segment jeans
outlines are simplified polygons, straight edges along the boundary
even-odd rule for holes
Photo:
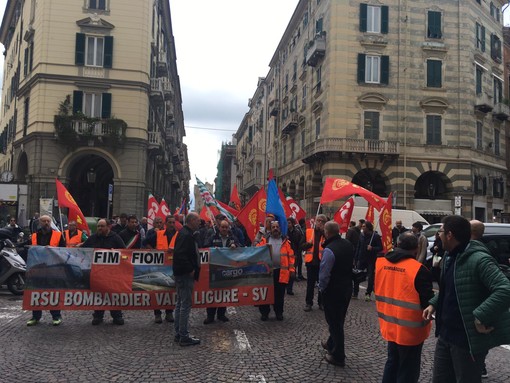
[[[61,311],[59,310],[50,310],[50,313],[53,319],[61,319]],[[42,311],[40,310],[36,310],[32,311],[32,317],[37,320],[40,320],[42,316]]]
[[[448,383],[452,382],[461,383],[480,383],[482,380],[481,376],[482,364],[486,353],[473,355],[474,361],[469,350],[459,347],[444,341],[440,338],[438,338],[435,351],[432,383]]]
[[[226,313],[226,307],[213,307],[209,308],[206,308],[207,316],[209,318],[215,319],[214,318],[216,314],[218,318],[225,317]]]
[[[174,312],[174,324],[175,334],[180,336],[182,338],[188,337],[189,333],[188,329],[189,317],[192,305],[192,300],[194,281],[194,277],[191,275],[183,275],[181,276],[174,276],[175,279],[177,296],[176,305]]]
[[[307,282],[306,297],[305,299],[306,305],[313,306],[313,300],[317,281],[318,283],[319,273],[319,265],[315,266],[306,264],[307,274]],[[322,293],[318,292],[318,297],[317,301],[320,306],[322,303],[322,299],[321,294]]]
[[[123,317],[122,312],[121,310],[112,310],[111,309],[110,314],[113,319],[119,319]],[[103,319],[105,311],[103,310],[96,310],[93,312],[93,316],[94,318]]]
[[[274,269],[273,272],[274,296],[274,303],[273,308],[276,315],[283,315],[284,307],[284,299],[287,285],[279,282],[280,269]],[[263,316],[267,316],[270,311],[270,305],[259,305],[259,311]]]
[[[322,299],[324,303],[324,308],[325,318],[328,325],[330,335],[327,341],[328,350],[335,360],[341,362],[345,362],[345,345],[344,324],[347,311],[350,302],[352,291],[350,287],[338,293],[337,291],[323,294]]]
[[[415,346],[409,346],[399,345],[393,342],[388,342],[388,357],[384,369],[382,383],[417,383],[420,375],[421,357],[423,343]]]

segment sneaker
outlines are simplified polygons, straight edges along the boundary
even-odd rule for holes
[[[167,322],[173,323],[174,321],[174,317],[172,312],[167,314],[166,313],[165,320]]]
[[[218,316],[218,318],[217,319],[222,322],[228,322],[229,320],[229,318],[224,315],[222,316]]]
[[[365,294],[365,302],[370,302],[371,300],[371,294]]]
[[[312,306],[310,305],[306,305],[304,309],[305,312],[309,312],[312,311]]]
[[[62,319],[60,318],[53,318],[52,323],[53,326],[58,326],[62,323]]]
[[[103,318],[93,318],[92,323],[92,325],[98,325],[102,323],[103,322]]]
[[[186,337],[181,337],[179,341],[179,345],[182,346],[188,346],[197,345],[201,343],[200,339],[191,337],[192,336],[188,336]]]
[[[113,324],[116,325],[124,325],[124,323],[125,323],[123,318],[121,317],[119,318],[113,318]]]
[[[203,321],[203,325],[204,323],[205,325],[210,324],[214,322],[214,317],[208,317]]]
[[[485,367],[483,368],[482,369],[481,377],[484,378],[488,378],[488,373],[486,368]]]
[[[161,324],[163,322],[161,314],[155,314],[155,317],[154,322],[158,324]]]
[[[326,354],[324,358],[328,363],[333,365],[341,367],[345,367],[345,361],[340,361],[336,359],[331,355],[330,354]]]
[[[28,321],[27,322],[27,326],[34,326],[38,324],[39,322],[39,320],[34,318],[32,318]]]

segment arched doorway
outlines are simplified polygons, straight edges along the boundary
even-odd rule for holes
[[[27,156],[25,152],[22,152],[19,159],[16,175],[17,173],[17,181],[21,183],[26,183],[26,177],[28,174],[28,161]]]
[[[436,171],[429,171],[422,174],[417,180],[415,184],[415,198],[420,199],[449,199],[448,193],[450,192],[449,188],[450,182],[448,178],[444,173]]]
[[[90,154],[78,157],[70,167],[69,176],[69,191],[72,195],[85,216],[107,217],[110,206],[108,199],[108,192],[109,184],[113,184],[113,169],[105,159],[98,155]]]
[[[364,188],[373,192],[379,196],[383,197],[387,197],[388,193],[384,174],[380,171],[375,169],[363,169],[356,174],[352,179],[352,183],[356,184]]]

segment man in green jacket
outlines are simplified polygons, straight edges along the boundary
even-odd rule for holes
[[[448,382],[481,382],[482,361],[488,350],[499,345],[510,343],[510,282],[499,269],[497,263],[484,246],[477,241],[470,241],[471,231],[470,222],[461,216],[447,216],[442,220],[443,226],[439,231],[443,246],[446,251],[442,267],[439,293],[429,301],[430,305],[423,311],[423,319],[428,320],[433,319],[436,313],[436,331],[437,341],[434,360],[433,383]]]

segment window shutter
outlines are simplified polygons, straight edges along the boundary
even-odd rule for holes
[[[85,62],[85,34],[80,33],[76,33],[76,37],[75,58],[75,65],[83,66]]]
[[[387,6],[381,6],[381,33],[386,34],[388,33],[389,21],[389,7]]]
[[[28,48],[25,48],[24,53],[24,63],[23,72],[25,77],[27,76],[28,72]]]
[[[103,63],[104,68],[112,68],[113,50],[113,37],[111,36],[105,36],[104,57],[104,65]]]
[[[74,91],[73,94],[73,114],[75,114],[79,112],[82,112],[83,102],[83,92],[81,91]]]
[[[28,65],[29,72],[31,72],[33,68],[33,58],[34,44],[32,41],[29,47],[29,67]]]
[[[485,52],[485,45],[486,41],[485,32],[485,27],[483,26],[481,26],[481,48],[482,52]]]
[[[367,4],[362,4],[364,3],[360,4],[360,21],[359,30],[362,32],[366,32],[367,30]]]
[[[103,93],[102,96],[102,107],[101,118],[110,118],[111,116],[111,94],[109,93]]]
[[[389,56],[381,56],[381,79],[380,83],[385,85],[389,84]]]
[[[366,55],[364,54],[358,54],[358,79],[358,83],[360,84],[365,83],[365,71],[366,59]]]

